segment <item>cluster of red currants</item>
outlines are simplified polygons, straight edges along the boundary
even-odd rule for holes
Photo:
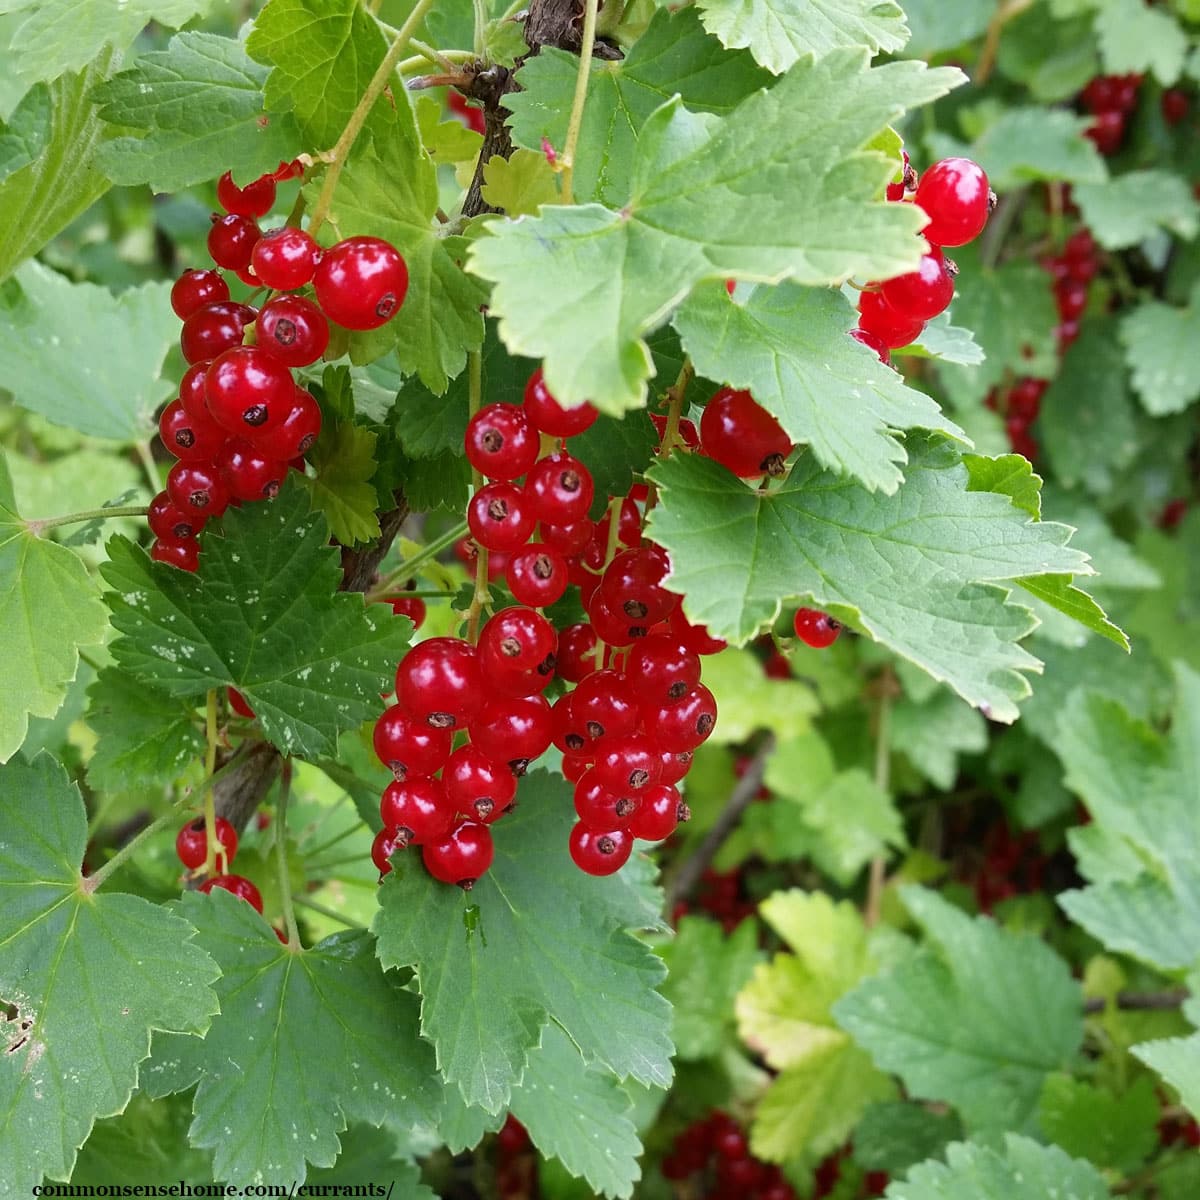
[[[708,867],[702,875],[692,900],[679,900],[672,911],[672,922],[677,925],[683,917],[698,909],[720,923],[726,934],[732,933],[742,922],[757,913],[757,903],[743,893],[743,872],[741,868],[734,868],[726,872],[720,872]],[[770,801],[770,794],[764,787],[756,799]]]
[[[330,320],[350,330],[376,329],[396,314],[405,297],[408,279],[405,261],[392,245],[378,238],[352,237],[323,250],[306,231],[287,225],[263,233],[255,220],[272,210],[277,182],[298,173],[298,164],[288,164],[240,189],[226,173],[216,189],[226,215],[214,215],[207,246],[217,268],[233,271],[249,286],[270,288],[272,295],[260,309],[230,300],[230,288],[220,269],[187,269],[173,285],[170,303],[183,324],[180,343],[189,367],[182,380],[179,397],[163,410],[158,424],[163,445],[178,460],[168,474],[166,489],[150,505],[149,524],[156,537],[150,556],[189,571],[198,569],[198,535],[204,524],[231,504],[273,498],[291,466],[303,470],[305,456],[321,430],[321,411],[313,396],[295,382],[291,370],[315,363],[328,348]],[[316,301],[298,292],[311,284]]]
[[[876,351],[883,362],[889,362],[889,351],[909,344],[919,337],[927,321],[945,311],[953,297],[957,267],[941,253],[944,247],[967,245],[981,233],[996,202],[985,172],[977,163],[965,158],[946,158],[935,163],[918,180],[905,152],[902,180],[887,187],[887,200],[899,203],[915,203],[930,219],[920,235],[931,245],[915,271],[878,283],[870,283],[859,298],[859,323],[850,335]]]
[[[751,1156],[747,1136],[733,1118],[721,1110],[715,1110],[707,1117],[690,1125],[676,1137],[670,1151],[662,1159],[661,1169],[665,1178],[673,1182],[681,1182],[693,1176],[705,1176],[709,1182],[707,1189],[693,1194],[714,1198],[738,1197],[742,1200],[796,1200],[796,1193],[777,1166],[765,1163]]]
[[[495,1147],[495,1185],[500,1200],[517,1200],[538,1195],[538,1157],[528,1133],[525,1128],[510,1112],[496,1136]]]
[[[1139,91],[1143,77],[1139,74],[1096,76],[1081,91],[1079,99],[1085,110],[1092,115],[1093,121],[1085,132],[1104,156],[1114,155],[1120,148],[1124,138],[1128,119],[1137,107]],[[1175,106],[1166,104],[1164,95],[1164,115],[1170,123],[1175,123],[1168,114],[1168,107],[1174,114]],[[1179,119],[1186,114],[1186,95],[1185,108]]]
[[[231,823],[220,815],[215,819],[216,861],[221,873],[211,876],[197,890],[207,894],[215,888],[221,888],[247,901],[261,914],[263,910],[263,900],[256,886],[243,876],[227,873],[238,848],[238,835]],[[180,862],[191,871],[202,869],[207,861],[208,837],[205,819],[201,817],[184,824],[176,837],[176,849]]]

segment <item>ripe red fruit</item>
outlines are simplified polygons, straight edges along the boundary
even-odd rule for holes
[[[159,537],[152,545],[150,551],[150,558],[154,561],[193,573],[198,570],[198,561],[199,547],[194,538],[175,539]]]
[[[587,430],[598,418],[599,413],[593,406],[587,403],[571,408],[563,407],[545,385],[542,369],[538,367],[527,383],[524,394],[525,409],[534,426],[542,432],[558,438],[565,438],[577,435]]]
[[[410,715],[398,704],[386,710],[376,723],[373,734],[373,744],[380,761],[390,770],[397,781],[432,775],[442,768],[450,755],[452,740],[451,730],[432,728],[424,721]]]
[[[658,704],[668,704],[681,700],[700,682],[701,666],[698,656],[684,647],[674,637],[658,635],[637,642],[630,652],[625,669],[629,682],[647,699]]]
[[[380,327],[393,317],[403,303],[408,288],[408,273],[405,260],[390,243],[376,237],[354,237],[343,240],[324,252],[313,276],[313,284],[318,303],[329,319],[350,330],[368,330]]]
[[[625,551],[615,556],[604,572],[598,591],[599,597],[617,619],[645,629],[668,617],[680,603],[680,597],[660,585],[669,572],[670,562],[665,552],[656,546],[645,546]]]
[[[216,359],[208,369],[205,384],[207,405],[214,420],[225,429],[256,441],[260,431],[282,424],[294,405],[296,388],[289,369],[269,353],[256,346],[240,346],[226,351]]]
[[[1164,89],[1161,99],[1161,109],[1164,120],[1168,125],[1173,126],[1180,124],[1188,115],[1190,103],[1187,93],[1177,88]]]
[[[525,485],[525,494],[529,501],[535,519],[549,524],[566,525],[586,518],[594,495],[594,486],[591,474],[583,464],[566,452],[560,452],[542,459],[529,470]]]
[[[841,623],[824,612],[810,608],[802,607],[796,611],[793,624],[796,635],[809,646],[818,649],[826,648],[837,640],[843,627]]]
[[[208,894],[215,888],[225,890],[246,901],[261,914],[263,910],[263,903],[261,895],[256,886],[249,880],[241,876],[229,874],[223,874],[211,878],[201,885],[198,890],[203,893]]]
[[[189,366],[182,379],[178,399],[185,412],[200,419],[211,421],[211,415],[207,408],[204,381],[209,362],[205,361]]]
[[[481,662],[487,671],[524,671],[537,669],[557,648],[557,635],[552,624],[544,617],[530,608],[518,606],[502,610],[489,619],[480,632],[478,647]]]
[[[396,679],[396,695],[401,705],[432,728],[446,730],[463,727],[480,709],[485,693],[483,675],[476,649],[458,638],[440,637],[420,643],[409,651],[398,667]]]
[[[692,750],[680,751],[660,749],[659,753],[662,770],[659,786],[666,785],[673,785],[684,779],[690,770],[694,756]]]
[[[218,201],[227,213],[250,217],[258,217],[266,215],[271,209],[274,203],[276,194],[276,184],[272,175],[265,175],[251,182],[244,187],[237,186],[233,181],[231,172],[227,172],[220,177],[217,186],[217,195]]]
[[[182,322],[209,303],[229,301],[230,293],[228,285],[220,273],[211,269],[191,269],[182,273],[172,286],[170,300],[173,310]]]
[[[719,390],[706,405],[700,423],[701,451],[743,479],[766,475],[778,476],[785,472],[785,460],[792,451],[792,443],[775,418],[753,400],[749,392],[726,387]]]
[[[568,582],[568,569],[566,561],[558,551],[540,543],[534,543],[513,554],[506,567],[505,574],[506,583],[515,598],[522,604],[532,607],[543,607],[555,603],[565,592]]]
[[[251,443],[241,438],[233,437],[225,442],[216,457],[216,465],[232,496],[238,500],[249,501],[272,499],[277,495],[288,470],[287,464],[274,461],[266,457]]]
[[[200,817],[184,825],[177,835],[176,844],[177,855],[184,866],[193,870],[200,868],[207,860],[207,828],[205,819]],[[217,816],[215,822],[215,835],[221,849],[217,851],[217,866],[227,869],[237,853],[238,839],[236,831],[230,822],[223,817]]]
[[[910,317],[892,308],[883,298],[880,292],[865,291],[859,296],[859,328],[892,350],[908,345],[919,337],[924,328],[925,321]]]
[[[288,367],[302,367],[314,363],[324,354],[329,342],[329,326],[325,316],[318,307],[304,296],[278,296],[263,306],[256,321],[257,345]]]
[[[239,691],[232,687],[227,687],[226,692],[229,703],[234,712],[246,719],[255,719],[256,715],[254,711]],[[260,823],[262,817],[266,814],[260,814]]]
[[[253,250],[261,235],[261,231],[255,221],[248,217],[231,214],[221,217],[213,214],[213,222],[207,237],[207,248],[214,262],[220,267],[239,272],[249,267]]]
[[[498,763],[489,758],[475,745],[467,744],[455,751],[447,762],[442,776],[448,798],[453,809],[469,819],[489,824],[500,818],[513,804],[517,789],[517,780],[512,770],[504,763]]]
[[[512,483],[496,482],[481,487],[472,498],[468,507],[467,517],[470,530],[478,544],[489,550],[511,552],[524,546],[534,529],[536,518],[527,493]]]
[[[885,302],[894,310],[902,315],[915,320],[928,321],[946,309],[954,296],[954,268],[944,257],[940,249],[935,245],[920,261],[917,270],[886,281],[881,286],[880,292]]]
[[[595,631],[588,623],[569,625],[560,631],[556,659],[556,668],[558,676],[569,682],[578,683],[598,668],[595,653],[597,639]]]
[[[618,736],[606,736],[596,744],[594,771],[597,779],[611,790],[623,794],[636,793],[659,782],[663,770],[658,751],[647,736],[635,733]]]
[[[185,411],[180,401],[176,400],[167,406],[160,415],[159,422],[160,437],[165,448],[175,457],[183,460],[198,461],[212,460],[223,445],[228,434],[206,413],[194,416]]]
[[[863,345],[874,351],[882,363],[890,366],[890,356],[889,349],[885,341],[876,334],[861,328],[856,328],[849,331],[849,336]]]
[[[285,226],[265,232],[254,246],[251,257],[251,267],[261,284],[275,290],[288,291],[302,287],[311,280],[321,256],[321,249],[309,234],[297,228]]]
[[[380,814],[386,828],[397,830],[401,843],[417,845],[440,840],[449,834],[455,823],[455,813],[441,780],[422,777],[389,783],[380,801]]]
[[[633,837],[648,841],[661,841],[673,834],[680,820],[686,818],[688,811],[675,787],[667,784],[660,783],[640,793],[641,802],[628,827]]]
[[[986,174],[978,164],[968,158],[952,157],[938,161],[922,173],[915,195],[915,202],[930,218],[929,224],[921,231],[923,237],[933,245],[941,247],[962,245],[973,240],[983,230],[994,202]]]
[[[371,847],[371,857],[374,864],[380,873],[381,879],[392,871],[392,866],[389,860],[392,855],[406,847],[408,843],[404,836],[398,830],[385,827],[376,834]]]
[[[543,523],[541,530],[542,540],[559,551],[568,558],[580,554],[589,544],[597,532],[597,526],[590,520],[586,518],[579,521],[563,525],[551,523]]]
[[[175,507],[188,516],[217,516],[225,510],[229,501],[228,489],[214,464],[202,462],[180,462],[173,466],[167,476],[166,491]]]
[[[695,749],[711,735],[717,721],[717,708],[715,699],[707,687],[700,683],[680,701],[664,707],[649,706],[643,710],[643,723],[654,742],[663,749],[677,752]]]
[[[588,828],[599,831],[612,830],[628,830],[641,805],[640,795],[612,789],[601,779],[594,768],[585,772],[574,788],[574,804],[578,817]]]
[[[586,730],[593,743],[604,737],[616,737],[635,732],[640,718],[640,711],[636,694],[624,675],[614,670],[607,669],[590,673],[576,688],[572,695],[572,710],[575,718]]]
[[[181,348],[185,359],[192,364],[213,360],[224,351],[242,344],[245,327],[256,319],[256,309],[244,304],[226,301],[206,305],[193,313],[185,320],[180,337]]]
[[[1118,110],[1108,110],[1097,113],[1092,123],[1085,131],[1085,136],[1092,140],[1102,155],[1111,156],[1119,150],[1124,137],[1126,119],[1125,114]]]
[[[483,408],[470,419],[465,436],[465,453],[472,467],[491,480],[511,481],[527,473],[537,460],[540,446],[538,433],[522,406],[494,403]]]
[[[384,598],[385,602],[390,603],[394,615],[404,616],[411,620],[415,629],[419,629],[425,620],[427,610],[425,603],[420,597],[401,595]]]
[[[704,625],[692,624],[684,614],[682,608],[678,607],[671,614],[669,618],[671,632],[683,646],[697,654],[703,656],[717,653],[726,648],[728,644],[725,640],[712,636]]]
[[[486,701],[477,715],[469,723],[470,740],[484,756],[495,762],[508,764],[517,776],[523,774],[530,762],[541,756],[551,744],[553,721],[549,704],[542,696],[500,697]]]
[[[152,532],[160,539],[179,541],[195,538],[204,523],[204,518],[187,514],[178,509],[165,491],[154,496],[149,507],[148,516],[148,524]]]
[[[621,868],[629,858],[633,845],[633,836],[627,832],[618,830],[597,832],[580,822],[572,828],[569,838],[569,851],[572,859],[578,868],[591,876],[605,876],[613,874]]]
[[[455,828],[446,839],[423,846],[422,857],[426,868],[435,879],[448,884],[456,884],[468,892],[477,879],[488,870],[495,856],[492,837],[487,826],[471,822],[464,822]]]
[[[486,122],[485,115],[482,109],[469,103],[461,93],[451,89],[447,96],[447,106],[453,114],[460,118],[463,124],[477,134],[485,133]]]
[[[291,407],[281,424],[269,425],[262,430],[255,431],[253,439],[258,448],[270,458],[289,463],[308,452],[319,436],[322,426],[322,418],[319,405],[308,392],[300,388],[295,388]]]

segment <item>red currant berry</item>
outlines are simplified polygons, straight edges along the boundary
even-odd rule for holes
[[[159,537],[151,546],[150,557],[153,561],[163,563],[191,573],[198,571],[199,561],[199,547],[194,538],[175,539]]]
[[[151,502],[148,513],[148,525],[157,538],[179,541],[195,538],[204,524],[204,518],[185,514],[175,506],[166,492],[160,492]]]
[[[508,588],[519,603],[533,607],[543,607],[553,604],[565,593],[568,582],[568,569],[566,561],[558,551],[540,543],[534,543],[512,555],[506,567],[505,577]]]
[[[213,223],[207,238],[207,246],[210,255],[218,266],[237,272],[249,267],[254,247],[262,234],[255,221],[248,217],[232,214],[221,217],[213,214]]]
[[[470,418],[465,435],[466,456],[472,467],[491,480],[510,481],[526,474],[538,459],[541,439],[524,409],[519,406],[493,402]]]
[[[234,712],[246,719],[252,720],[256,718],[255,712],[247,702],[241,692],[232,687],[227,687],[226,692],[229,703]]]
[[[587,623],[569,625],[560,631],[556,659],[556,669],[559,676],[569,682],[578,683],[597,669],[595,650],[597,641],[595,630]]]
[[[209,362],[228,349],[242,344],[245,327],[256,319],[256,310],[247,305],[233,302],[217,302],[200,308],[185,320],[180,338],[183,357],[191,364]]]
[[[922,173],[915,195],[915,202],[930,218],[929,224],[921,231],[924,238],[933,245],[941,247],[962,245],[973,240],[983,230],[995,201],[989,189],[987,175],[978,164],[968,158],[952,157],[938,161]]]
[[[205,376],[209,362],[205,361],[190,366],[184,375],[180,385],[179,402],[186,413],[197,418],[211,421],[211,415],[208,410],[205,395]]]
[[[376,753],[383,765],[392,771],[394,778],[400,782],[417,777],[431,776],[443,767],[450,755],[453,734],[447,729],[431,728],[427,723],[410,715],[398,704],[386,710],[376,723],[373,734],[373,742]]]
[[[692,751],[675,751],[660,749],[660,760],[662,772],[660,779],[660,785],[674,785],[684,779],[690,770],[694,757]]]
[[[536,520],[558,525],[567,525],[586,518],[594,495],[594,487],[591,474],[581,462],[565,452],[560,452],[539,461],[529,470],[525,485],[525,493],[529,500]]]
[[[860,328],[856,328],[849,331],[849,336],[863,345],[874,351],[884,365],[890,365],[890,355],[888,346],[882,339],[875,334]]]
[[[572,708],[575,719],[580,722],[594,743],[604,737],[618,737],[635,732],[640,718],[637,696],[625,676],[614,670],[601,670],[589,674],[576,688],[572,694]]]
[[[217,186],[217,195],[218,201],[227,213],[250,217],[260,217],[269,213],[275,201],[276,185],[273,175],[265,175],[251,182],[244,187],[238,187],[233,181],[231,172],[227,172],[220,177]]]
[[[177,855],[184,866],[192,870],[200,868],[207,860],[207,824],[202,816],[184,825],[177,835],[176,844]],[[220,848],[217,852],[217,864],[226,870],[236,855],[238,844],[238,836],[232,824],[223,817],[217,816],[215,823],[215,835]]]
[[[495,762],[506,762],[516,775],[523,775],[530,762],[542,755],[551,744],[553,721],[549,704],[540,696],[491,699],[485,702],[480,712],[471,721],[469,727],[471,741],[484,756]]]
[[[663,749],[674,751],[694,750],[710,736],[717,721],[717,707],[712,693],[701,683],[682,700],[665,707],[647,707],[643,713],[643,720],[650,737]]]
[[[1092,140],[1101,154],[1107,156],[1114,155],[1119,150],[1124,137],[1126,120],[1125,114],[1118,110],[1106,110],[1096,114],[1092,123],[1085,131],[1085,136]]]
[[[502,610],[489,619],[480,632],[478,647],[481,663],[487,671],[523,671],[535,669],[557,650],[557,635],[552,624],[543,616],[532,609],[518,606]]]
[[[165,408],[159,418],[159,432],[163,445],[174,457],[189,461],[211,461],[223,445],[227,436],[226,432],[214,422],[208,414],[194,416],[187,413],[177,399]]]
[[[316,362],[327,350],[329,339],[329,326],[325,316],[315,304],[301,296],[280,296],[268,302],[259,313],[256,324],[257,344],[288,367],[302,367]]]
[[[613,609],[605,600],[597,588],[588,598],[585,605],[589,620],[598,638],[611,646],[618,648],[629,647],[635,640],[647,636],[650,627],[645,618],[631,617]]]
[[[214,889],[222,889],[248,902],[259,913],[263,913],[263,902],[260,892],[250,880],[237,875],[223,874],[211,878],[203,883],[198,890],[206,895]]]
[[[385,601],[391,604],[393,614],[407,617],[413,623],[414,629],[419,629],[424,622],[427,612],[425,603],[420,597],[402,596],[386,597]]]
[[[662,770],[660,755],[647,736],[639,734],[628,734],[621,736],[606,736],[596,745],[594,771],[598,780],[611,790],[623,795],[638,792],[659,782]]]
[[[639,794],[613,790],[601,779],[594,768],[585,773],[575,786],[574,801],[576,812],[581,821],[592,830],[628,830],[641,805]]]
[[[457,885],[467,892],[491,865],[495,854],[491,833],[486,825],[466,821],[456,827],[446,839],[424,846],[422,853],[423,861],[430,874],[440,882]]]
[[[408,273],[405,260],[390,243],[376,237],[353,237],[342,241],[324,252],[314,274],[313,283],[318,303],[329,319],[347,329],[368,330],[380,327],[393,317],[403,303],[408,288]]]
[[[533,531],[536,521],[532,506],[526,493],[512,483],[497,482],[485,485],[471,498],[467,514],[469,528],[478,544],[489,550],[511,552],[525,545]]]
[[[229,493],[215,465],[211,463],[179,461],[173,466],[167,476],[167,493],[175,507],[189,516],[219,516],[229,504]]]
[[[216,422],[229,431],[256,440],[258,432],[281,425],[295,404],[296,388],[289,369],[266,351],[256,346],[241,346],[224,352],[209,366],[205,385],[208,408]]]
[[[478,655],[474,647],[457,638],[441,637],[422,642],[408,651],[398,668],[396,679],[396,697],[407,711],[435,729],[446,730],[463,727],[480,710],[485,692],[483,676]]]
[[[1161,98],[1161,109],[1164,120],[1171,127],[1179,124],[1186,119],[1189,111],[1190,103],[1187,93],[1177,88],[1170,88],[1163,91]]]
[[[699,657],[679,644],[675,638],[667,636],[654,636],[641,641],[631,650],[625,670],[630,683],[651,702],[658,704],[670,704],[682,699],[700,682],[701,668]]]
[[[589,758],[583,756],[569,755],[564,755],[561,762],[561,771],[564,779],[571,783],[577,783],[591,767],[591,762]]]
[[[524,392],[525,409],[534,426],[542,432],[558,438],[565,438],[581,434],[593,425],[599,415],[598,410],[586,402],[576,407],[568,408],[561,405],[549,390],[544,381],[542,369],[538,367],[530,378]]]
[[[309,234],[297,228],[285,226],[265,232],[254,247],[251,258],[251,267],[261,284],[274,290],[289,291],[302,287],[311,281],[321,256],[321,249]]]
[[[276,460],[290,463],[308,452],[319,436],[322,426],[321,410],[314,398],[305,389],[295,388],[291,408],[284,420],[277,426],[268,425],[264,430],[254,432],[253,439],[261,452]]]
[[[552,743],[566,755],[592,755],[592,740],[583,722],[575,718],[573,706],[573,692],[559,698],[552,707]]]
[[[648,841],[661,841],[671,836],[681,820],[690,815],[676,788],[670,785],[660,783],[640,793],[641,802],[628,827],[632,837]]]
[[[1020,418],[1027,424],[1036,419],[1039,413],[1041,401],[1048,387],[1048,381],[1027,377],[1019,380],[1014,386],[1009,394],[1008,403],[1008,414]]]
[[[726,387],[715,393],[704,409],[700,425],[702,453],[744,479],[768,474],[774,477],[784,474],[786,460],[792,449],[792,443],[776,419],[754,401],[749,392]]]
[[[454,810],[471,820],[487,824],[493,823],[513,806],[517,789],[517,778],[506,764],[495,762],[483,754],[477,746],[468,744],[455,751],[450,757],[443,772],[443,780],[450,803]]]
[[[676,608],[671,614],[669,620],[672,635],[679,640],[681,645],[699,655],[704,656],[714,654],[726,648],[728,643],[722,639],[712,636],[704,625],[692,624],[684,614],[682,608]]]
[[[1092,113],[1118,109],[1118,92],[1120,81],[1117,76],[1096,76],[1085,85],[1080,94],[1080,99],[1084,107]]]
[[[1068,279],[1055,286],[1056,304],[1061,321],[1078,320],[1083,314],[1087,306],[1089,289],[1087,285]]]
[[[576,866],[587,874],[594,876],[607,876],[615,873],[628,861],[633,845],[633,837],[628,832],[616,830],[601,832],[594,831],[581,821],[572,828],[569,839],[569,852]]]
[[[865,291],[859,296],[859,328],[891,349],[907,346],[920,336],[925,324],[923,320],[912,318],[892,308],[878,292]]]
[[[935,246],[920,261],[917,270],[886,281],[881,285],[881,294],[886,303],[899,313],[910,318],[925,321],[932,319],[947,308],[954,296],[954,278],[957,268],[945,259],[939,247]]]
[[[824,612],[810,608],[802,607],[796,611],[793,624],[796,635],[810,647],[821,649],[830,646],[839,636],[843,627],[841,623]]]
[[[604,571],[598,593],[603,602],[616,617],[638,627],[647,628],[668,617],[680,603],[680,597],[660,585],[670,571],[670,561],[665,552],[656,546],[645,546],[619,553]]]
[[[398,829],[390,829],[385,827],[376,834],[372,844],[371,853],[372,860],[380,874],[381,879],[392,871],[392,865],[389,860],[393,855],[406,847],[408,842]]]
[[[699,448],[700,442],[699,432],[694,422],[687,418],[682,418],[678,423],[677,433],[680,441],[690,449],[695,450]],[[660,414],[651,413],[650,418],[661,440],[665,436],[667,424],[667,416]]]
[[[468,128],[474,132],[481,135],[485,132],[486,120],[483,110],[475,105],[469,104],[466,98],[459,92],[452,90],[447,94],[447,105],[450,111]]]
[[[208,304],[230,300],[229,287],[222,275],[214,269],[192,269],[182,273],[172,286],[170,297],[172,308],[182,322]]]
[[[397,830],[400,843],[418,845],[442,839],[449,835],[455,823],[455,814],[441,780],[421,777],[409,779],[403,782],[394,781],[387,786],[380,801],[380,814],[385,827]]]
[[[548,545],[552,546],[568,558],[578,555],[588,546],[597,535],[597,527],[591,520],[585,519],[565,525],[558,525],[551,523],[543,523],[540,536]]]
[[[286,464],[273,461],[267,458],[252,444],[241,438],[229,438],[216,456],[216,464],[232,496],[236,499],[244,501],[254,501],[275,498],[289,469]]]

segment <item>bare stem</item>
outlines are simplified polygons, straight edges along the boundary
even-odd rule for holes
[[[153,491],[157,493],[162,490],[162,481],[157,465],[154,461],[149,441],[137,441],[135,445],[136,452],[145,472],[148,481]]]
[[[148,506],[123,506],[86,510],[55,517],[25,520],[24,525],[32,534],[40,536],[44,531],[58,527],[92,520],[133,516],[142,516],[148,514]]]
[[[294,901],[296,905],[314,911],[351,929],[359,929],[363,927],[335,910],[307,897],[296,896]]]
[[[990,76],[998,53],[1002,32],[1005,25],[1032,5],[1033,0],[1005,0],[999,6],[988,26],[985,41],[974,74],[973,83],[977,86],[982,86]]]
[[[289,946],[300,948],[300,941],[294,909],[288,865],[286,843],[287,829],[286,820],[292,774],[292,763],[290,759],[284,759],[281,770],[279,796],[275,824],[275,834],[276,854],[280,893]]]
[[[206,701],[206,713],[205,802],[206,852],[205,868],[208,875],[213,875],[218,852],[225,853],[216,836],[216,822],[215,801],[211,780],[215,773],[217,745],[217,694],[215,689],[208,689]]]
[[[1123,1011],[1165,1011],[1177,1009],[1190,997],[1187,989],[1179,988],[1156,993],[1119,993],[1115,999],[1116,1009]],[[1084,1001],[1084,1012],[1088,1014],[1102,1013],[1109,1003],[1105,998],[1092,998]]]
[[[561,189],[562,203],[573,204],[572,183],[575,155],[580,135],[587,94],[595,36],[598,6],[598,0],[586,0],[578,71],[575,90],[563,154],[563,165]]]
[[[890,686],[881,690],[876,724],[874,778],[876,786],[883,792],[888,792],[890,785],[890,742],[891,692]],[[878,854],[871,861],[864,921],[868,929],[877,924],[880,918],[882,898],[886,880],[886,860],[884,854]]]
[[[368,602],[376,600],[392,591],[395,587],[411,578],[423,567],[456,542],[468,532],[468,527],[465,521],[457,524],[438,538],[431,542],[418,553],[405,561],[384,579],[370,589],[366,596]]]

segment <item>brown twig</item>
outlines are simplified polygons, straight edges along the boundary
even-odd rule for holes
[[[1115,999],[1115,1007],[1121,1011],[1167,1011],[1179,1008],[1189,999],[1190,994],[1187,989],[1180,988],[1152,993],[1119,993]],[[1096,1014],[1106,1010],[1109,1001],[1102,997],[1085,1000],[1083,1008],[1085,1014]]]

